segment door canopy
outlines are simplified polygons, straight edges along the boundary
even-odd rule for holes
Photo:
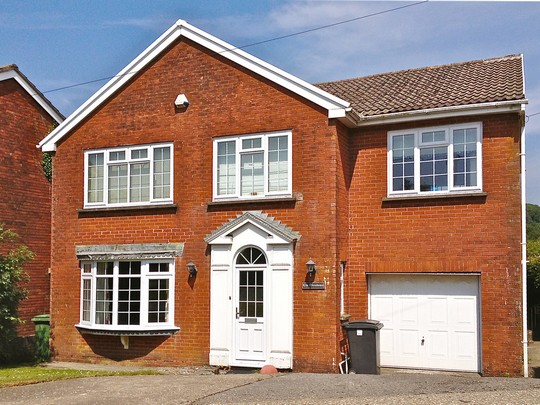
[[[272,244],[288,244],[300,240],[300,235],[288,227],[284,225],[279,221],[259,211],[247,211],[242,214],[222,225],[205,238],[206,242],[211,245],[216,244],[231,244],[234,233],[248,224],[251,224],[267,233],[267,239],[270,239]]]

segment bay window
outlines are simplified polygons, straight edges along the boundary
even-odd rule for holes
[[[172,144],[157,144],[151,145],[85,151],[85,207],[114,206],[137,205],[172,202],[172,181],[173,177]]]
[[[402,131],[392,131],[388,133],[388,194],[392,196],[422,194],[438,194],[462,192],[482,191],[482,128],[481,123],[468,124],[429,128],[421,128]]]
[[[83,328],[113,331],[148,331],[174,328],[174,260],[150,259],[152,260],[123,260],[85,261],[81,263],[81,299],[80,322],[78,326]]]
[[[291,173],[292,165],[291,140],[292,136],[290,131],[245,135],[239,136],[214,138],[214,199],[246,199],[273,196],[291,196]]]

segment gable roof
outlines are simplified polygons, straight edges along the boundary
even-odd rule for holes
[[[493,103],[521,105],[526,103],[524,88],[523,59],[522,55],[512,55],[503,57],[407,70],[331,82],[315,84],[320,88],[351,102],[353,109],[365,120],[383,115],[417,111],[423,113],[427,110],[446,109],[459,106],[476,106],[480,108]]]
[[[37,88],[19,69],[16,64],[9,64],[11,65],[0,66],[0,81],[11,79],[16,80],[19,85],[57,122],[61,123],[65,118],[59,111]]]
[[[54,151],[58,142],[102,104],[111,97],[135,75],[165,51],[167,47],[179,38],[184,37],[218,54],[320,106],[328,111],[328,117],[341,119],[345,122],[356,121],[351,115],[350,103],[294,76],[239,49],[197,28],[180,19],[120,72],[93,95],[50,134],[37,145],[45,151]]]
[[[222,237],[227,235],[249,222],[264,230],[270,234],[274,235],[288,243],[299,240],[300,239],[300,235],[274,218],[262,213],[261,211],[245,211],[245,212],[225,223],[215,230],[204,239],[207,243],[211,243]]]

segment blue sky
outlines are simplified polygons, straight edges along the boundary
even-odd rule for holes
[[[177,20],[182,19],[236,46],[241,46],[414,3],[410,2],[236,0],[232,1],[89,0],[0,0],[0,65],[14,63],[66,115],[71,113],[106,81],[53,92],[48,90],[112,76],[117,73]],[[246,51],[309,82],[323,82],[397,70],[523,53],[525,60],[526,95],[529,101],[526,114],[540,113],[540,3],[534,2],[429,2],[309,33],[249,47]],[[540,114],[527,121],[527,202],[540,204]]]

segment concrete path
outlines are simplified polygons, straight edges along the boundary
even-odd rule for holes
[[[85,378],[0,389],[0,403],[7,404],[222,404],[431,404],[540,404],[540,379],[508,378],[487,378],[469,374],[391,372],[379,376],[367,375],[353,375],[286,373],[270,376],[255,374],[236,374],[214,375],[203,374],[139,376],[128,376]]]

